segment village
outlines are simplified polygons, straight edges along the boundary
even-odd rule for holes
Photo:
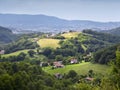
[[[54,70],[59,69],[57,73],[54,73],[54,76],[58,79],[66,78],[65,77],[65,75],[59,72],[60,68],[62,71],[62,69],[66,69],[67,64],[66,66],[65,64],[64,66],[63,61],[54,61],[52,64],[44,62],[41,62],[40,65],[43,69],[43,70],[49,67],[52,67],[50,69],[54,71]],[[83,57],[84,60],[81,61],[83,62],[78,62],[80,61],[75,58],[71,58],[69,61],[68,65],[80,65],[78,64],[82,65],[81,64],[89,61],[89,58],[93,57],[92,56],[92,54],[89,54]],[[94,79],[93,75],[92,77],[93,73],[93,70],[88,71],[91,73],[89,74],[83,78],[79,80],[78,81],[79,84],[81,81],[81,80],[87,82],[88,83],[93,81]],[[46,66],[44,66],[45,64]],[[48,65],[46,65],[46,64],[47,64]]]

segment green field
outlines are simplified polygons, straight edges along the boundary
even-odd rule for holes
[[[73,38],[79,36],[77,35],[81,32],[68,32],[70,33],[65,33],[60,35],[64,37],[67,39],[69,39],[73,37]]]
[[[55,39],[40,39],[37,43],[39,44],[41,48],[49,47],[54,48],[60,47],[59,42],[61,40]]]
[[[49,67],[47,67],[43,68],[44,71],[51,74],[60,73],[62,74],[70,72],[68,71],[70,70],[74,70],[79,74],[85,74],[90,70],[92,70],[96,73],[100,73],[105,75],[107,72],[107,71],[109,68],[107,65],[93,64],[89,62],[85,62],[78,64],[68,65],[63,68],[51,69],[50,65]]]
[[[16,56],[18,55],[22,52],[26,53],[30,50],[28,49],[24,50],[17,51],[9,54],[5,54],[1,56],[3,57]]]

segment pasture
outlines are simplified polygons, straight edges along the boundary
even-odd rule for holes
[[[61,40],[55,39],[51,39],[43,38],[45,39],[40,39],[37,43],[39,44],[41,48],[50,47],[56,49],[54,48],[60,47],[59,42]]]
[[[77,64],[67,65],[63,68],[51,69],[52,67],[51,66],[45,67],[43,69],[44,71],[50,74],[61,73],[62,74],[67,73],[71,70],[75,70],[78,74],[84,74],[88,73],[89,70],[92,70],[96,73],[100,73],[105,75],[107,72],[109,68],[110,67],[106,65],[94,64],[93,64],[89,62],[82,62],[84,63]]]
[[[26,55],[29,50],[30,49],[28,49],[24,50],[20,50],[9,54],[0,55],[3,57],[16,56],[20,54],[22,52],[26,53]]]

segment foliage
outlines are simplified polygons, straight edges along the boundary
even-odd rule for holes
[[[36,42],[33,42],[27,39],[25,39],[24,37],[20,39],[16,42],[10,44],[5,47],[6,54],[7,53],[9,53],[21,50],[28,49],[34,49],[38,47],[39,47]]]
[[[70,70],[67,75],[67,78],[73,78],[77,76],[77,74],[74,70]]]
[[[109,90],[107,89],[112,90],[119,90],[120,88],[120,51],[118,50],[120,50],[118,46],[117,48],[116,54],[116,58],[115,62],[112,62],[111,65],[111,72],[108,73],[110,74],[106,77],[102,79],[101,88],[103,90]]]
[[[28,49],[24,50],[20,50],[9,54],[3,54],[2,57],[4,57],[15,56],[20,55],[18,54],[23,53],[28,54],[26,53],[30,50]]]
[[[64,37],[67,39],[74,38],[78,36],[79,32],[67,32],[69,33],[64,33],[60,35]]]
[[[94,54],[94,62],[102,64],[106,64],[111,61],[115,59],[116,55],[116,52],[117,48],[120,44],[118,44],[113,46],[112,46],[108,48],[103,49],[98,51]]]
[[[98,40],[106,41],[112,43],[116,43],[120,42],[120,37],[118,36],[113,35],[105,33],[102,33],[90,30],[83,30],[83,33],[91,34],[93,38],[100,39]]]
[[[54,36],[53,39],[61,39],[62,40],[66,38],[63,36],[57,35],[59,36]]]
[[[35,53],[35,51],[33,50],[29,50],[28,53],[30,57],[33,57]]]
[[[45,74],[39,66],[32,65],[27,63],[8,63],[4,62],[6,63],[0,63],[0,69],[1,69],[6,73],[0,73],[0,90],[9,90],[7,89],[12,90],[41,90],[41,88],[46,89],[51,87],[52,88],[51,86],[43,84],[47,81],[44,81],[44,79],[46,79],[52,76],[48,76],[46,73]],[[52,81],[55,82],[54,79],[56,79],[52,77]],[[52,84],[52,85],[54,84],[50,83],[48,84]]]

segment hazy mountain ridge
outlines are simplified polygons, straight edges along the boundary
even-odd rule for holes
[[[115,28],[110,30],[106,30],[102,32],[107,33],[120,36],[120,27]]]
[[[0,43],[4,44],[5,43],[9,43],[15,40],[16,39],[16,35],[11,32],[13,31],[7,28],[3,27],[0,26]]]
[[[81,31],[83,29],[95,29],[93,28],[100,30],[98,29],[106,30],[118,27],[120,27],[120,22],[97,22],[86,20],[69,20],[61,19],[56,17],[43,15],[33,15],[17,14],[0,14],[0,25],[3,26],[7,27],[14,28],[14,30],[20,30],[18,29],[25,30],[31,30],[35,31],[48,32],[58,32],[68,30],[74,30]]]

